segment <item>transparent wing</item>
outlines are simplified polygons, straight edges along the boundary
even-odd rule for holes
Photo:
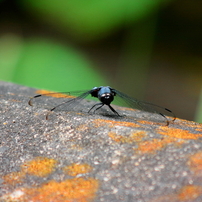
[[[92,90],[87,90],[89,91],[79,91],[69,92],[53,93],[39,94],[31,98],[28,103],[30,106],[34,106],[41,107],[48,109],[51,111],[58,111],[69,110],[74,108],[78,106],[80,102],[92,92]]]
[[[123,100],[126,104],[132,108],[138,109],[149,112],[154,113],[156,113],[160,115],[166,119],[167,123],[167,126],[169,123],[167,117],[166,117],[167,115],[173,117],[173,121],[172,119],[173,122],[176,118],[175,114],[170,110],[166,108],[150,103],[142,101],[139,100],[131,97],[117,90],[113,89],[111,90],[116,93],[116,94],[115,98],[117,96]]]

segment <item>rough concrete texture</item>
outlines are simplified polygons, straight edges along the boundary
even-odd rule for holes
[[[89,115],[88,113],[71,110],[52,113],[49,120],[44,119],[47,111],[44,107],[32,107],[28,105],[29,98],[40,92],[30,88],[4,82],[0,82],[0,108],[1,112],[0,137],[0,201],[64,202],[86,202],[90,201],[119,202],[167,202],[187,201],[196,202],[202,201],[202,125],[197,123],[179,119],[167,126],[154,115],[121,107],[117,107],[118,112],[127,115],[123,117],[108,115],[108,111]],[[92,101],[84,101],[80,106],[85,109],[93,105]]]

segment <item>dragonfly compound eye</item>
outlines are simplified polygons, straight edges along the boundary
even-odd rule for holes
[[[107,105],[108,105],[114,100],[114,96],[112,94],[108,93],[106,94],[102,94],[99,98],[101,102]]]

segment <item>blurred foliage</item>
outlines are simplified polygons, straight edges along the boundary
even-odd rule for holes
[[[88,0],[84,1],[78,0],[73,1],[67,0],[40,0],[20,1],[0,1],[1,5],[0,10],[1,14],[0,31],[0,79],[34,87],[58,91],[83,90],[102,85],[110,85],[132,96],[171,108],[178,117],[193,119],[201,81],[201,52],[202,15],[200,10],[202,3],[198,0],[163,0],[115,0]]]
[[[140,0],[142,1],[136,0],[84,0],[59,0],[61,1],[53,0],[31,0],[29,1],[25,0],[21,0],[22,5],[26,8],[26,10],[30,11],[41,21],[46,21],[57,26],[58,29],[69,32],[73,36],[80,40],[89,40],[96,39],[101,37],[102,38],[109,33],[110,33],[121,26],[125,26],[131,24],[132,22],[140,20],[148,15],[158,9],[160,5],[164,4],[171,0]]]
[[[84,90],[91,88],[96,85],[100,85],[106,83],[102,75],[96,71],[86,58],[77,51],[70,47],[64,46],[45,39],[34,38],[24,41],[20,38],[14,35],[7,35],[9,36],[4,36],[4,38],[0,40],[0,59],[2,73],[0,78],[4,80],[9,80],[17,83],[35,87],[49,89],[58,91],[77,90],[81,88],[81,85]]]
[[[86,89],[96,86],[105,85],[109,85],[104,76],[87,58],[83,53],[78,51],[69,45],[61,45],[58,41],[48,40],[45,38],[32,36],[27,39],[17,35],[7,33],[0,38],[1,79],[39,88],[44,88],[59,91]],[[136,1],[138,0],[102,0],[104,1],[92,0],[85,1],[77,0],[73,1],[63,0],[59,1],[51,0],[37,1],[39,0],[27,1],[22,0],[17,2],[24,9],[25,13],[29,13],[36,17],[37,20],[42,23],[46,21],[52,28],[69,34],[75,39],[80,41],[93,40],[101,38],[119,28],[126,26],[147,16],[152,12],[154,13],[163,2],[159,0],[152,1],[148,0]],[[153,29],[150,25],[152,21],[150,18],[149,26],[140,25],[139,32],[135,31],[128,33],[124,56],[122,62],[124,67],[117,74],[117,79],[122,80],[118,77],[127,78],[121,85],[122,89],[127,88],[129,79],[132,72],[136,72],[135,77],[137,89],[133,89],[133,91],[142,92],[148,66],[146,61],[148,61],[151,48],[151,41],[153,41]],[[135,69],[133,63],[137,58],[137,64]],[[134,41],[134,35],[137,40],[141,38],[140,42]],[[134,52],[137,56],[133,60]]]
[[[196,115],[195,120],[200,123],[202,123],[202,90],[201,88],[200,100],[199,98],[198,106],[196,111]]]

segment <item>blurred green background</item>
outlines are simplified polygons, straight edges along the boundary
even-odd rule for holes
[[[196,0],[140,0],[84,0],[59,0],[17,0],[0,0],[0,12],[1,16],[0,27],[0,79],[32,87],[57,91],[90,90],[93,86],[109,85],[131,96],[169,108],[180,118],[202,122],[202,95],[201,91],[202,69],[202,1]]]

